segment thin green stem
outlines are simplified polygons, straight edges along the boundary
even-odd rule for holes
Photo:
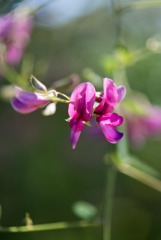
[[[0,70],[1,74],[6,80],[12,84],[14,84],[15,80],[18,81],[16,80],[20,78],[20,76],[15,70],[15,69],[6,64],[2,64],[1,66],[0,64]]]
[[[129,164],[130,160],[128,160],[128,157],[131,157],[127,155],[126,154],[123,150],[122,155],[119,151],[119,149],[117,150],[118,154],[112,154],[110,160],[108,155],[105,156],[105,160],[106,164],[109,164],[109,162],[120,172],[142,183],[160,192],[161,192],[161,180],[157,179],[157,178],[152,176],[133,166]]]
[[[57,97],[50,97],[49,99],[54,102],[68,103],[69,103],[69,100],[62,99]]]
[[[161,181],[158,179],[154,177],[149,175],[142,171],[133,167],[128,164],[124,163],[122,163],[117,165],[117,169],[124,174],[140,182],[141,182],[146,185],[160,192],[161,192]]]
[[[68,96],[60,92],[57,92],[59,96],[60,95],[64,97],[69,101],[70,99]]]
[[[103,223],[103,240],[110,240],[111,238],[111,223],[112,217],[113,199],[115,186],[116,178],[116,174],[117,172],[115,168],[111,165],[109,165],[108,168],[107,181],[106,185],[105,198],[104,208]]]
[[[78,222],[61,222],[45,224],[34,225],[24,226],[18,226],[4,227],[0,227],[0,232],[8,232],[12,233],[25,232],[34,232],[41,231],[58,230],[62,229],[79,228],[96,227],[101,225],[102,224],[98,221],[89,222],[87,221],[80,221]]]

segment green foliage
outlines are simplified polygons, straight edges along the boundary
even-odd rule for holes
[[[72,207],[72,209],[75,215],[82,219],[87,220],[91,220],[96,216],[97,212],[97,210],[95,206],[87,202],[81,201],[77,201],[79,202],[75,202]]]

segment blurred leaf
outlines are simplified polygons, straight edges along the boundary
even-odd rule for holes
[[[116,58],[118,62],[118,64],[120,64],[124,66],[132,64],[134,60],[133,57],[133,56],[127,49],[123,48],[118,48],[116,52]]]
[[[112,55],[109,55],[105,56],[102,60],[102,65],[105,70],[106,70],[108,74],[112,74],[113,71],[118,68],[118,62],[116,58]]]
[[[135,59],[135,58],[134,54],[131,53],[126,49],[122,47],[119,47],[113,54],[105,56],[102,61],[102,65],[105,70],[106,70],[108,74],[112,74],[113,72],[114,71],[121,67],[125,67],[134,63]]]
[[[82,219],[86,220],[90,220],[94,218],[96,216],[97,210],[95,206],[89,203],[83,201],[79,201],[75,203],[74,203],[72,207],[72,209],[75,215]]]
[[[22,62],[20,67],[21,67],[19,76],[16,81],[18,81],[14,84],[16,84],[22,88],[30,91],[31,90],[32,92],[32,89],[29,83],[29,79],[33,71],[34,61],[34,56],[32,55],[25,55],[23,58]]]

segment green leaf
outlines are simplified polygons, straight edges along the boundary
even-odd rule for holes
[[[87,202],[81,201],[77,201],[79,202],[75,202],[72,207],[72,209],[75,215],[82,219],[87,220],[91,220],[96,216],[97,212],[97,210],[95,206]]]
[[[101,63],[103,67],[107,72],[109,74],[110,74],[116,69],[119,67],[118,62],[115,56],[113,55],[108,55],[103,58]]]

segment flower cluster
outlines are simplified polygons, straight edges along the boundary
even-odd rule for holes
[[[3,15],[0,16],[0,57],[2,58],[8,63],[12,65],[17,65],[20,61],[23,55],[24,49],[28,41],[29,41],[30,35],[32,28],[32,18],[26,10],[27,9],[21,10],[23,9],[19,10],[18,9],[10,13]]]
[[[56,90],[47,91],[46,87],[41,83],[37,79],[33,78],[34,84],[32,84],[39,92],[34,93],[25,91],[18,87],[16,87],[16,91],[15,96],[11,101],[13,108],[17,111],[24,114],[29,113],[41,107],[46,105],[47,109],[51,104],[58,102],[64,102],[68,103],[69,124],[71,128],[71,138],[72,148],[75,148],[78,140],[85,124],[89,125],[89,122],[94,114],[97,123],[105,137],[110,143],[116,143],[122,139],[123,133],[117,131],[115,128],[123,123],[123,117],[113,112],[118,102],[119,102],[124,98],[126,91],[125,87],[121,86],[117,88],[112,80],[108,78],[103,78],[103,92],[96,92],[94,86],[89,82],[85,82],[78,85],[73,91],[70,98],[69,98],[64,94],[54,91]],[[67,100],[58,97],[58,95],[64,96]],[[55,110],[50,112],[55,112]]]

